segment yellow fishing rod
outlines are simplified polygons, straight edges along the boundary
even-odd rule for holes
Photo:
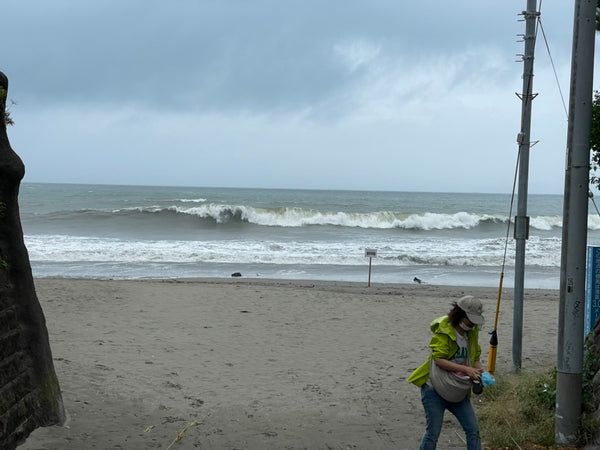
[[[502,270],[500,277],[499,287],[495,317],[494,326],[493,330],[490,332],[491,336],[487,370],[490,374],[494,374],[495,370],[496,363],[497,349],[498,344],[497,331],[498,318],[501,299],[502,288],[504,273]]]
[[[519,155],[517,155],[517,161],[515,169],[515,172],[508,219],[507,230],[505,239],[504,250],[501,273],[500,276],[498,293],[494,324],[494,329],[489,333],[491,336],[487,370],[491,375],[495,372],[497,352],[498,342],[498,337],[497,332],[499,313],[501,301],[504,273],[511,222],[518,172],[519,160]],[[520,145],[519,147],[519,154],[520,152]]]

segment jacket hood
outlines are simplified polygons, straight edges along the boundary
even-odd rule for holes
[[[449,321],[448,316],[443,316],[436,319],[431,323],[430,328],[433,333],[440,333],[448,335],[454,340],[456,340],[456,331],[452,325]]]

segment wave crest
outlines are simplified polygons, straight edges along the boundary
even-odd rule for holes
[[[116,214],[142,213],[165,214],[180,214],[212,221],[217,224],[246,223],[263,226],[278,227],[333,226],[372,229],[398,229],[419,231],[448,230],[457,229],[468,230],[482,227],[507,226],[508,216],[459,212],[451,214],[430,212],[414,214],[386,211],[359,213],[320,211],[295,207],[263,208],[241,205],[229,205],[210,203],[190,207],[180,206],[160,207],[162,206],[136,207],[112,211]],[[562,227],[562,215],[536,216],[530,218],[531,229],[547,231]],[[600,218],[590,214],[588,224],[589,230],[600,230]]]
[[[189,207],[173,206],[166,208],[151,207],[127,209],[120,212],[172,213],[189,215],[213,221],[218,224],[225,224],[233,222],[244,222],[257,225],[279,227],[329,226],[352,227],[356,228],[422,230],[470,229],[483,225],[506,224],[506,217],[462,212],[451,214],[429,213],[409,214],[387,211],[364,213],[332,212],[292,207],[272,208],[261,208],[239,205],[211,204]]]

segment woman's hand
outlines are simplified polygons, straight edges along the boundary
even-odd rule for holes
[[[464,366],[463,372],[465,372],[471,379],[475,380],[479,379],[484,371],[480,368],[472,367],[468,366]]]
[[[476,367],[467,366],[454,363],[446,359],[440,359],[435,360],[435,364],[439,367],[445,370],[456,372],[462,372],[468,375],[471,379],[475,380],[479,379],[484,370],[480,363],[476,362]]]

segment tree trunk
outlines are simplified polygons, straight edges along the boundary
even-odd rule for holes
[[[0,449],[13,449],[37,427],[64,423],[64,415],[62,398],[52,359],[44,316],[36,294],[27,250],[24,243],[18,204],[19,187],[25,171],[23,162],[11,147],[6,133],[5,112],[8,84],[8,78],[0,71],[0,268]]]

